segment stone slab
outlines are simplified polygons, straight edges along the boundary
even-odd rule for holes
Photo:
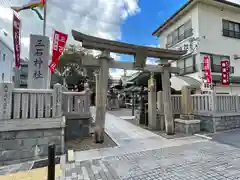
[[[134,120],[135,118],[135,116],[120,116],[119,118],[126,120]]]
[[[180,119],[187,120],[194,120],[194,115],[190,115],[180,114]]]
[[[198,124],[202,121],[198,120],[187,120],[179,119],[175,119],[174,121],[179,123],[186,124]]]
[[[28,119],[19,119],[1,120],[0,123],[0,132],[17,131],[24,130],[39,129],[43,129],[60,128],[65,127],[65,117],[63,116],[64,117],[54,118],[46,118]]]

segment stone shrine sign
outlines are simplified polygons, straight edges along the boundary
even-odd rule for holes
[[[30,48],[29,55],[28,74],[28,88],[35,89],[45,89],[49,88],[49,78],[50,74],[48,66],[49,58],[49,38],[45,36],[37,35],[30,35]]]

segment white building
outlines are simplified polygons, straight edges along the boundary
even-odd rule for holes
[[[13,78],[14,74],[14,69],[13,71],[14,62],[13,49],[9,42],[11,42],[5,33],[1,31],[1,28],[0,31],[0,82],[11,82],[15,79]]]
[[[173,88],[181,89],[182,85],[187,84],[202,90],[206,90],[206,85],[204,85],[203,59],[204,55],[209,55],[211,62],[212,77],[213,81],[216,86],[216,93],[227,93],[240,94],[240,69],[240,48],[240,5],[228,1],[210,0],[190,0],[159,27],[152,35],[160,37],[160,48],[183,49],[187,50],[187,54],[182,59],[177,62],[172,63],[172,66],[180,67],[182,76],[173,77],[171,81]],[[221,85],[221,70],[220,61],[224,59],[229,60],[231,65],[231,87]]]

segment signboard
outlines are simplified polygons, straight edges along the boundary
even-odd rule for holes
[[[134,70],[143,70],[146,65],[147,53],[147,49],[145,48],[138,48],[136,51],[136,53],[134,59],[133,66]]]
[[[29,55],[28,74],[28,88],[37,89],[47,89],[49,85],[49,72],[48,68],[49,56],[49,38],[45,36],[37,35],[30,35],[30,46]]]
[[[210,65],[210,61],[209,56],[204,56],[204,69],[206,81],[208,84],[212,84],[212,78]]]
[[[20,41],[21,43],[20,34],[21,22],[19,18],[14,14],[16,13],[13,13],[13,37],[14,49],[15,61],[15,65],[18,69],[20,66]]]
[[[180,47],[174,48],[177,50],[183,50],[188,52],[184,55],[196,53],[197,50],[199,46],[199,38],[191,37],[193,38],[191,38],[186,42],[184,42],[184,44],[179,43],[181,44]]]
[[[230,64],[228,60],[222,60],[221,63],[221,68],[222,78],[221,80],[223,85],[225,85],[229,86],[230,84]]]
[[[49,70],[50,68],[51,72],[54,72],[57,64],[58,64],[59,58],[61,55],[65,47],[68,37],[68,35],[58,31],[55,31],[54,34],[53,40],[52,57],[52,61],[50,65],[49,66]]]
[[[207,80],[203,81],[201,89],[203,90],[201,91],[209,91],[213,90],[214,86],[213,84],[209,84],[205,82]]]

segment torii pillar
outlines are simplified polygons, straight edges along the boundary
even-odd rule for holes
[[[109,61],[111,60],[110,53],[106,51],[103,51],[101,55],[99,57],[99,63],[100,67],[99,72],[96,83],[96,125],[94,133],[95,137],[95,142],[98,143],[103,143],[104,141],[104,131],[105,121],[106,115],[105,117],[106,111],[106,104],[108,87],[109,67]]]
[[[167,135],[173,135],[175,133],[174,128],[174,122],[172,108],[171,93],[170,76],[170,64],[166,64],[168,63],[164,64],[163,65],[162,79],[163,97],[163,103],[164,111],[165,127]]]

